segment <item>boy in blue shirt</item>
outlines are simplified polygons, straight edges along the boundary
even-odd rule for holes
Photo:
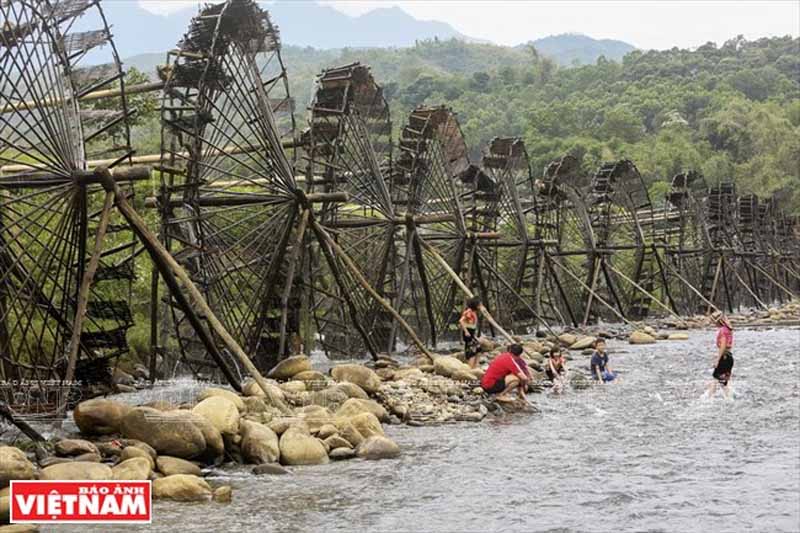
[[[604,339],[598,338],[594,343],[594,347],[595,351],[592,355],[590,363],[592,378],[600,383],[604,383],[612,381],[616,378],[616,374],[612,370],[608,364],[609,358],[605,350],[606,347]]]

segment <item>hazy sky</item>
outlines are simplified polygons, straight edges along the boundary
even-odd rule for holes
[[[349,15],[359,15],[377,7],[399,6],[418,19],[446,21],[463,34],[492,41],[499,44],[514,45],[547,35],[571,32],[583,33],[596,38],[609,38],[623,40],[641,48],[695,47],[711,40],[719,44],[739,33],[750,39],[766,36],[791,35],[796,37],[800,32],[800,0],[639,0],[560,0],[333,0],[324,2]],[[148,10],[165,13],[186,4],[177,0],[139,0]]]

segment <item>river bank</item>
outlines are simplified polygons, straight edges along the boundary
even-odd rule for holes
[[[206,417],[220,434],[223,452],[209,460],[205,450],[169,449],[163,435],[155,440],[149,429],[137,433],[117,428],[104,437],[97,436],[78,411],[78,428],[65,425],[66,430],[82,428],[83,433],[62,436],[93,440],[99,456],[83,457],[76,462],[76,455],[96,453],[86,445],[73,443],[73,448],[66,451],[63,444],[48,461],[30,461],[34,476],[40,476],[55,463],[74,465],[56,468],[82,469],[77,463],[96,463],[86,468],[114,476],[116,471],[134,470],[132,476],[163,480],[177,465],[199,479],[179,478],[169,482],[156,481],[162,488],[156,495],[169,499],[208,501],[215,497],[219,504],[207,504],[209,513],[228,514],[227,507],[236,506],[239,498],[250,499],[251,485],[259,485],[263,475],[254,475],[255,463],[266,463],[262,471],[279,472],[282,468],[291,473],[266,481],[270,487],[299,488],[297,477],[316,479],[315,470],[351,473],[358,478],[383,475],[387,468],[381,465],[396,463],[406,469],[412,458],[436,468],[450,478],[445,456],[428,456],[428,452],[443,446],[458,450],[458,439],[472,439],[472,431],[483,440],[487,426],[497,438],[506,432],[520,434],[510,426],[532,426],[528,431],[548,431],[539,424],[561,423],[551,407],[586,409],[599,394],[594,387],[586,390],[577,383],[563,399],[544,394],[531,394],[541,413],[519,413],[513,416],[503,416],[503,411],[476,389],[477,370],[472,381],[461,373],[468,370],[453,356],[440,355],[434,364],[421,360],[402,362],[385,358],[367,368],[361,365],[345,364],[327,374],[310,368],[311,360],[291,359],[275,375],[273,384],[281,393],[292,414],[278,413],[252,383],[247,389],[252,395],[241,397],[242,410],[230,392],[207,391],[207,384],[195,383],[180,389],[158,389],[122,395],[116,399],[132,405],[148,404],[161,413],[175,411]],[[526,341],[529,361],[535,369],[549,342],[571,345],[570,357],[574,381],[583,382],[588,358],[580,344],[587,342],[586,332],[608,335],[615,367],[622,370],[622,385],[609,390],[629,390],[629,380],[639,381],[642,367],[662,364],[660,357],[679,356],[690,366],[704,357],[711,332],[688,329],[674,341],[658,342],[656,346],[630,344],[630,328],[609,327],[609,331],[591,331],[563,333],[560,339],[541,339]],[[291,426],[298,439],[315,450],[316,466],[292,466],[292,453],[283,458],[283,435]],[[353,467],[330,466],[335,458],[370,455],[359,447],[370,438],[381,443],[381,451],[371,458],[392,458],[388,461],[346,461]],[[668,376],[656,373],[659,383],[668,385],[647,389],[664,399],[660,390],[674,395],[677,391]],[[737,335],[741,347],[741,337],[772,339],[775,331],[752,332],[746,331]],[[183,463],[161,458],[182,455],[194,464],[194,469]],[[652,338],[667,337],[676,332],[653,330]],[[181,514],[174,506],[188,504],[162,503],[157,505]],[[800,330],[782,329],[783,336],[800,336]],[[343,420],[350,423],[363,438],[360,442]],[[239,417],[237,425],[229,419],[236,418],[227,402],[232,404]],[[548,452],[537,445],[535,461],[541,460],[538,454]],[[217,439],[202,435],[206,442],[217,441],[216,453],[220,451]],[[583,413],[587,421],[592,422],[592,409]],[[119,463],[137,458],[142,459],[126,466]],[[184,418],[178,425],[185,429],[190,425]],[[737,376],[744,360],[737,358]],[[601,418],[605,416],[605,407],[597,407]],[[247,496],[237,494],[241,488],[247,488]],[[127,448],[141,448],[145,453],[138,453]],[[484,459],[485,450],[474,457]],[[797,399],[797,385],[795,381],[793,393]],[[197,432],[188,431],[199,442]],[[629,358],[635,354],[641,358],[636,361]],[[184,441],[187,434],[176,432]],[[146,416],[138,421],[146,426]],[[217,416],[225,411],[231,417]],[[696,389],[697,379],[689,383]],[[144,445],[135,440],[152,441]],[[275,435],[264,433],[262,426]],[[797,365],[790,368],[797,374]],[[485,424],[464,424],[469,421]],[[342,433],[349,433],[352,441]],[[453,441],[451,431],[457,435]]]
[[[561,395],[541,394],[534,397],[540,412],[485,417],[482,424],[459,422],[430,426],[386,425],[386,434],[400,445],[402,454],[394,460],[333,462],[315,467],[290,467],[291,475],[276,477],[254,476],[246,465],[211,469],[207,480],[234,487],[231,504],[190,504],[156,501],[154,523],[148,527],[119,527],[125,531],[303,531],[348,532],[354,530],[411,532],[560,531],[566,532],[651,531],[752,531],[795,532],[800,515],[800,363],[795,355],[800,328],[768,331],[739,331],[734,401],[699,399],[709,378],[713,331],[689,331],[689,341],[636,346],[615,339],[608,342],[612,360],[623,375],[619,383]],[[58,530],[105,532],[104,526],[74,527]],[[189,384],[176,385],[176,396],[182,396]]]

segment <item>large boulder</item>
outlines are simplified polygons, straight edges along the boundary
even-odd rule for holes
[[[0,533],[37,533],[40,531],[37,525],[31,524],[14,524],[12,525],[0,526]]]
[[[456,375],[464,376],[469,375],[469,379],[473,378],[469,366],[454,357],[448,356],[440,356],[435,358],[434,363],[434,372],[445,377],[452,378]]]
[[[207,444],[204,432],[190,417],[192,413],[184,411],[173,411],[163,412],[149,407],[136,407],[123,417],[121,428],[124,436],[145,442],[151,446],[159,453],[184,458],[198,457],[206,452]]]
[[[7,524],[10,522],[10,488],[6,487],[7,488],[0,489],[0,525]]]
[[[356,447],[362,443],[365,439],[363,435],[359,432],[350,420],[342,418],[335,421],[335,424],[341,437],[348,441],[352,447]]]
[[[208,461],[215,461],[223,456],[225,450],[223,437],[219,430],[204,417],[190,411],[176,411],[177,416],[181,417],[194,424],[201,430],[206,444],[206,451],[198,458]]]
[[[368,438],[376,435],[383,436],[384,432],[379,420],[373,413],[362,413],[354,416],[349,417],[349,421],[358,432],[361,435],[365,438]],[[342,433],[342,434],[346,439],[348,437]]]
[[[395,370],[393,377],[394,381],[401,381],[407,379],[419,379],[425,376],[419,368],[413,367],[403,368]]]
[[[280,440],[280,455],[281,463],[287,465],[305,465],[324,464],[328,462],[328,456],[326,450],[321,441],[307,433],[299,426],[292,426],[281,435]]]
[[[159,472],[160,472],[165,476],[169,476],[179,474],[185,474],[197,476],[201,476],[202,472],[199,466],[189,461],[180,458],[163,455],[156,458],[156,464]]]
[[[339,382],[347,382],[355,384],[369,394],[374,394],[380,388],[381,380],[379,376],[372,370],[364,366],[356,364],[345,364],[338,365],[331,370],[331,374],[334,379]]]
[[[153,497],[157,499],[167,499],[184,502],[210,501],[212,494],[212,489],[205,480],[197,476],[185,474],[176,474],[157,479],[153,483]]]
[[[152,466],[150,458],[139,457],[135,457],[121,462],[112,468],[113,480],[148,480],[152,472]]]
[[[268,426],[254,422],[246,421],[242,423],[242,439],[240,446],[243,456],[247,462],[255,464],[272,463],[277,461],[280,456],[279,438]]]
[[[371,413],[376,416],[380,421],[388,421],[388,414],[385,408],[378,403],[372,400],[366,400],[354,398],[351,398],[346,400],[336,412],[335,415],[338,417],[343,417],[348,418],[366,412]]]
[[[202,416],[207,420],[223,435],[231,436],[238,433],[240,420],[239,410],[234,402],[227,398],[220,396],[212,396],[203,400],[195,406],[192,410],[194,414]]]
[[[198,396],[198,401],[201,402],[207,398],[216,397],[220,397],[225,398],[234,403],[234,404],[240,412],[245,410],[245,404],[243,400],[239,395],[232,391],[225,389],[213,387],[202,390]]]
[[[357,456],[365,459],[372,460],[395,458],[400,455],[400,448],[394,441],[384,436],[372,436],[363,442],[356,451]]]
[[[126,446],[122,451],[119,456],[121,462],[136,458],[142,458],[148,461],[151,469],[155,467],[155,460],[148,451],[141,447],[135,446]]]
[[[293,380],[286,382],[280,384],[279,387],[283,392],[290,395],[303,393],[308,390],[306,382]]]
[[[592,347],[596,339],[595,337],[591,336],[582,336],[576,340],[573,344],[569,346],[569,350],[584,350]]]
[[[43,468],[40,475],[40,479],[49,481],[58,480],[90,480],[94,481],[113,480],[113,473],[111,468],[104,464],[93,462],[73,461],[75,462],[60,463]]]
[[[342,382],[335,385],[335,389],[336,388],[342,391],[350,398],[369,399],[369,395],[361,387],[354,383],[348,382]]]
[[[667,340],[681,340],[681,341],[690,339],[687,333],[670,333],[667,338]]]
[[[232,499],[232,487],[228,485],[218,487],[213,490],[212,499],[217,503],[230,503]]]
[[[305,424],[311,432],[316,433],[323,427],[326,425],[334,423],[334,417],[328,409],[317,405],[311,405],[301,408],[298,413],[299,417]]]
[[[89,453],[99,454],[100,453],[96,445],[88,441],[80,439],[61,439],[54,445],[54,450],[57,455],[64,457],[76,456]]]
[[[306,355],[295,355],[287,358],[281,361],[268,373],[268,377],[279,380],[288,380],[297,374],[301,372],[312,370],[311,360]]]
[[[7,446],[0,446],[0,488],[8,487],[10,480],[27,480],[34,479],[36,474],[36,468],[27,458],[24,452],[15,447]]]
[[[655,338],[646,332],[637,330],[631,333],[628,340],[630,344],[638,345],[645,344],[652,344],[656,342]]]
[[[327,381],[326,376],[320,372],[315,370],[306,370],[298,373],[292,376],[291,380],[299,381],[317,383],[324,385]]]
[[[560,344],[568,347],[573,345],[578,340],[578,336],[574,334],[569,333],[565,333],[558,336],[557,339]]]
[[[352,448],[353,446],[349,441],[338,435],[331,435],[324,439],[324,444],[331,450],[339,448]]]
[[[311,404],[323,407],[335,406],[341,404],[349,399],[351,397],[345,391],[338,386],[333,386],[325,389],[312,392],[308,394],[308,402]]]
[[[326,424],[321,426],[317,432],[317,436],[321,439],[326,439],[329,437],[338,433],[338,430],[334,424]]]
[[[82,433],[88,435],[103,435],[116,433],[120,432],[121,422],[124,416],[130,411],[131,407],[127,405],[113,400],[98,398],[89,400],[79,403],[75,408],[73,414],[74,421]]]
[[[329,452],[329,459],[336,461],[348,459],[355,457],[355,452],[352,448],[346,447],[342,447],[333,449]]]
[[[271,464],[265,464],[259,465],[253,468],[252,472],[256,475],[286,475],[290,473],[287,469],[278,464],[273,463]]]
[[[271,404],[271,400],[266,395],[257,382],[253,380],[248,380],[242,385],[243,395],[247,397],[261,397],[266,402]],[[286,396],[283,390],[274,382],[266,382],[266,385],[272,396],[283,402],[286,400]]]

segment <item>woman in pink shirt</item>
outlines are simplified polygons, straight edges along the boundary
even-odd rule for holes
[[[717,332],[716,343],[718,351],[713,376],[714,379],[709,386],[709,397],[715,395],[717,382],[720,383],[726,396],[730,396],[730,389],[729,384],[732,378],[732,370],[734,363],[733,355],[731,351],[733,346],[733,329],[725,316],[720,312],[716,312],[711,316],[719,328]]]

